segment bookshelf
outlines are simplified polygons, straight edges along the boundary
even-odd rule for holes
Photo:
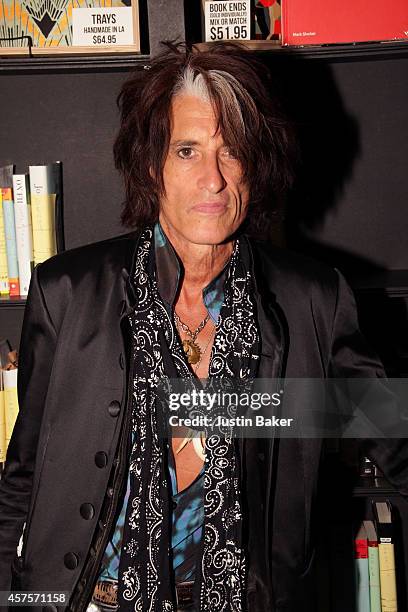
[[[297,191],[289,202],[285,228],[289,246],[333,264],[344,272],[356,290],[362,327],[367,337],[383,357],[390,376],[405,375],[408,371],[408,255],[406,244],[408,177],[405,167],[408,156],[408,120],[406,106],[408,95],[408,43],[394,42],[283,49],[278,46],[253,45],[275,75],[279,89],[299,127],[306,170]],[[111,149],[118,123],[115,99],[123,81],[131,70],[142,70],[158,50],[160,40],[187,37],[192,43],[198,40],[192,0],[174,0],[151,2],[140,0],[142,53],[100,56],[50,57],[0,57],[0,107],[6,120],[0,124],[1,163],[14,162],[20,171],[30,163],[60,159],[64,162],[65,237],[67,249],[122,233],[119,221],[120,203],[124,197],[121,182],[114,169]],[[329,474],[323,490],[327,506],[322,502],[322,530],[328,529],[333,547],[330,553],[333,562],[340,541],[351,544],[350,523],[365,509],[372,499],[391,499],[399,516],[404,567],[408,569],[408,502],[387,485],[377,487],[357,485],[343,474],[335,476]],[[320,566],[321,612],[336,612],[348,609],[353,584],[348,572],[325,593],[323,587],[325,572]],[[16,299],[0,299],[0,336],[9,338],[14,346],[18,346],[25,301]],[[408,585],[400,575],[399,589],[402,605],[408,601]]]
[[[320,535],[318,559],[318,580],[321,587],[319,606],[319,612],[344,612],[344,610],[355,610],[355,579],[353,561],[353,528],[361,520],[373,519],[372,502],[390,501],[393,509],[393,525],[395,541],[395,559],[397,586],[398,610],[407,610],[407,591],[406,587],[408,538],[406,527],[408,516],[408,503],[397,492],[384,490],[376,492],[365,489],[348,498],[348,502],[341,505],[327,504],[324,510],[330,514],[320,517]]]
[[[408,519],[408,500],[389,485],[385,479],[371,480],[367,478],[357,479],[345,471],[343,466],[338,465],[338,471],[330,464],[330,469],[323,474],[321,486],[322,490],[318,513],[317,562],[318,612],[344,612],[344,610],[355,610],[355,583],[353,541],[356,528],[363,520],[373,520],[373,502],[389,501],[393,509],[393,523],[395,546],[395,560],[397,584],[398,610],[407,610],[408,594],[406,579],[408,568],[408,531],[406,527]]]

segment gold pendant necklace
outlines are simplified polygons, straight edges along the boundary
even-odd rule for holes
[[[188,363],[193,365],[197,364],[200,360],[201,352],[199,345],[192,340],[186,339],[182,341],[183,349],[188,359]]]
[[[186,339],[182,340],[182,346],[187,358],[189,364],[193,365],[197,364],[200,360],[201,356],[201,350],[199,346],[195,341],[197,336],[202,330],[204,328],[210,317],[209,313],[200,323],[194,332],[191,331],[187,324],[181,321],[181,320],[175,311],[174,316],[177,327],[190,336],[190,339]]]

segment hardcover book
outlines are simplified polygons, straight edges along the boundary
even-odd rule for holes
[[[380,576],[381,606],[382,612],[397,612],[397,601],[396,578],[395,568],[394,537],[392,519],[391,504],[388,502],[374,502],[374,510],[376,517],[376,521],[378,540]]]
[[[8,269],[7,262],[6,241],[5,236],[4,219],[3,214],[2,193],[0,188],[0,295],[5,296],[9,295]]]
[[[6,447],[8,447],[17,417],[19,408],[18,406],[17,383],[17,376],[18,370],[17,368],[3,371],[4,397],[5,421]]]
[[[4,397],[5,395],[3,387],[3,373],[0,368],[0,463],[5,462],[6,456],[6,433],[5,410],[5,402]]]
[[[14,205],[12,187],[13,166],[9,165],[0,168],[0,188],[2,192],[2,197],[3,217],[6,248],[8,273],[9,291],[10,297],[18,297],[20,294],[16,236],[15,226]]]
[[[408,2],[404,0],[394,0],[389,6],[378,0],[354,0],[351,4],[340,0],[288,0],[282,3],[282,45],[315,45],[335,43],[346,43],[370,41],[384,41],[404,39],[408,39]]]
[[[369,520],[363,522],[366,530],[368,541],[369,578],[370,604],[370,612],[382,612],[381,607],[380,580],[378,542],[377,533],[373,521]]]
[[[35,265],[44,261],[63,249],[62,228],[62,166],[60,161],[45,165],[35,165],[29,167],[33,240],[33,256]]]
[[[362,524],[359,529],[354,541],[355,559],[355,571],[356,593],[356,612],[370,612],[369,581],[368,543],[366,530],[365,529],[364,524]]]
[[[33,261],[32,230],[28,180],[27,175],[23,174],[13,175],[13,184],[15,223],[16,232],[17,250],[19,274],[20,292],[20,296],[27,296],[31,277]]]

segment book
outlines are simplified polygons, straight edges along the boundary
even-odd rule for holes
[[[5,233],[3,213],[2,196],[2,192],[0,188],[0,295],[4,296],[9,295],[8,269],[7,262],[6,242],[5,237]]]
[[[355,568],[356,598],[356,612],[370,612],[369,578],[368,545],[367,534],[363,523],[361,524],[355,538],[354,544],[355,558],[354,562]]]
[[[10,344],[7,339],[0,338],[0,464],[4,462],[6,458],[7,447],[6,434],[6,425],[5,402],[5,396],[3,375],[3,371],[12,364],[13,358],[17,359],[17,355],[13,352]]]
[[[8,273],[9,291],[10,297],[16,297],[20,295],[16,236],[15,226],[14,207],[12,188],[13,165],[0,167],[0,188],[2,193],[3,216],[6,247]]]
[[[282,45],[317,45],[335,43],[348,43],[370,41],[382,41],[402,39],[408,39],[408,4],[406,0],[393,0],[392,5],[388,6],[379,0],[356,0],[351,4],[338,0],[292,0],[282,2]]]
[[[374,502],[373,507],[376,518],[376,522],[378,538],[381,600],[381,606],[382,612],[397,612],[397,596],[396,585],[395,562],[392,519],[392,510],[390,502]]]
[[[17,351],[13,351],[10,344],[7,339],[0,339],[0,371],[2,382],[2,398],[4,413],[4,448],[4,452],[6,452],[11,437],[18,411],[17,380],[18,356]],[[2,444],[0,437],[0,445]]]
[[[18,406],[17,385],[17,378],[18,368],[7,370],[3,370],[4,398],[5,416],[5,425],[6,447],[8,447],[17,417],[19,408]]]
[[[373,521],[369,520],[363,522],[366,530],[368,541],[368,553],[369,575],[370,608],[370,612],[382,612],[381,607],[380,579],[379,560],[378,541],[376,529]]]
[[[5,410],[5,395],[3,385],[3,373],[0,368],[0,463],[5,462],[6,456],[6,433]]]
[[[62,213],[62,166],[60,161],[44,165],[29,165],[29,172],[32,220],[34,265],[44,261],[63,249]]]
[[[33,263],[32,228],[31,219],[31,211],[29,193],[28,176],[24,174],[13,174],[13,181],[14,209],[19,274],[20,296],[27,296],[30,282]]]

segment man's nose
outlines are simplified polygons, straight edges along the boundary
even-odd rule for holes
[[[217,193],[223,190],[227,184],[223,174],[220,165],[218,157],[215,155],[207,155],[202,161],[198,183],[198,187],[201,189],[205,189],[212,193]]]

